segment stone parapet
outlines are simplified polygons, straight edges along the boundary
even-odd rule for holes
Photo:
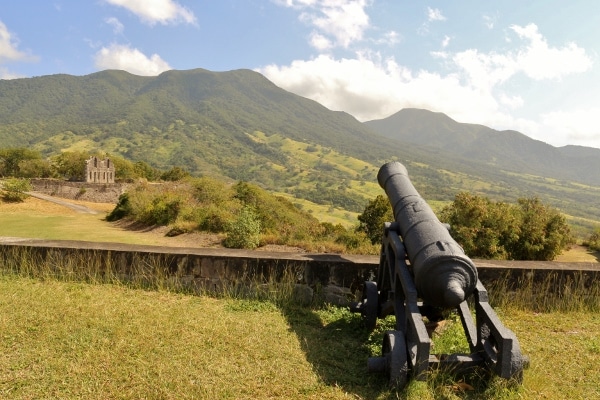
[[[354,255],[264,252],[216,248],[180,248],[77,241],[59,241],[2,237],[0,241],[0,268],[9,264],[16,250],[25,250],[34,257],[45,262],[50,269],[63,264],[68,260],[74,260],[72,264],[81,264],[70,268],[86,269],[86,264],[94,262],[94,271],[109,271],[123,280],[127,280],[158,272],[171,279],[178,280],[184,287],[216,289],[243,281],[255,283],[279,281],[285,277],[293,279],[296,284],[308,287],[312,292],[298,288],[298,292],[305,298],[311,293],[319,293],[328,303],[346,304],[364,281],[372,279],[378,270],[379,256],[360,256]],[[474,260],[481,281],[488,289],[501,280],[507,290],[513,290],[526,282],[546,282],[549,289],[561,293],[567,282],[575,282],[588,286],[600,279],[600,263],[569,263]]]

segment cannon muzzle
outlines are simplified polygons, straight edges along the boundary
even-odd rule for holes
[[[477,283],[477,270],[470,258],[465,255],[463,250],[451,236],[446,226],[440,222],[430,207],[414,188],[408,176],[406,168],[400,162],[390,162],[380,168],[377,178],[380,185],[385,191],[391,204],[395,220],[399,227],[399,234],[402,238],[407,255],[413,270],[414,279],[418,294],[424,302],[433,306],[448,308],[453,308],[457,306],[474,291]]]

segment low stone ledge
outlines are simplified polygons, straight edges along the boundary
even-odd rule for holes
[[[240,250],[220,248],[181,248],[96,242],[30,239],[7,237],[0,237],[0,262],[10,256],[10,249],[25,248],[45,260],[51,259],[56,260],[72,256],[101,263],[102,268],[111,268],[121,277],[128,278],[140,273],[140,268],[153,268],[159,265],[165,269],[164,273],[177,279],[186,285],[217,288],[227,282],[238,282],[242,279],[264,281],[278,280],[291,273],[297,284],[307,285],[313,289],[320,288],[326,301],[340,304],[360,287],[364,281],[372,279],[377,273],[379,256],[271,252]],[[600,279],[600,263],[579,263],[479,260],[475,260],[480,280],[488,288],[501,281],[507,290],[513,290],[527,282],[545,282],[546,286],[561,294],[566,283],[573,282],[589,287]]]

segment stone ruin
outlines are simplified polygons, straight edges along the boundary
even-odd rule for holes
[[[85,181],[88,183],[115,183],[115,170],[114,163],[108,158],[101,160],[97,157],[93,156],[88,160],[86,161],[85,174]]]

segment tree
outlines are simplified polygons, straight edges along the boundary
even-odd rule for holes
[[[382,195],[378,195],[376,198],[368,202],[362,214],[358,215],[359,225],[356,230],[359,231],[364,232],[373,245],[381,242],[383,235],[384,222],[392,222],[394,218],[391,206],[387,198]]]
[[[242,248],[253,249],[259,246],[260,240],[261,225],[259,217],[253,209],[249,206],[242,207],[242,209],[237,219],[227,225],[226,230],[227,236],[223,243],[225,247],[232,248]]]
[[[189,172],[183,168],[178,166],[174,166],[169,170],[165,172],[161,175],[161,179],[165,181],[178,181],[190,176]]]
[[[7,148],[5,149],[0,149],[0,176],[5,176],[18,177],[20,172],[19,164],[28,160],[42,160],[41,154],[39,152],[25,148]]]
[[[589,247],[589,249],[596,251],[600,251],[600,228],[596,228],[590,235],[588,239],[583,244]]]
[[[520,234],[512,253],[514,259],[533,260],[551,260],[561,253],[563,249],[568,248],[574,241],[565,217],[557,210],[542,204],[539,198],[535,197],[531,198],[523,198],[518,200],[518,207],[520,219]]]
[[[150,165],[143,161],[136,161],[133,166],[133,170],[136,176],[145,179],[149,181],[155,181],[159,177],[160,173],[155,169],[150,166]]]
[[[509,204],[501,202],[494,202],[486,198],[466,193],[459,193],[452,204],[444,208],[439,216],[441,220],[450,224],[452,236],[463,248],[469,256],[482,258],[528,260],[552,260],[573,242],[569,227],[564,216],[557,210],[542,204],[538,198],[525,198],[519,199],[517,204]]]
[[[19,171],[18,176],[25,178],[49,178],[54,176],[54,172],[52,166],[49,161],[41,159],[29,159],[19,162]]]
[[[459,242],[466,253],[472,257],[491,259],[505,259],[510,258],[510,246],[518,237],[517,224],[517,217],[513,206],[501,202],[495,203],[486,198],[464,192],[456,195],[454,202],[449,206],[445,207],[440,214],[440,220],[450,224],[452,237]]]
[[[10,178],[5,180],[0,187],[3,200],[9,202],[21,202],[25,200],[28,196],[27,192],[31,190],[31,185],[29,181],[25,179],[14,178]]]
[[[59,175],[68,180],[81,181],[85,180],[85,168],[86,162],[90,157],[89,153],[78,151],[70,151],[68,152],[63,152],[52,159],[56,170]]]

